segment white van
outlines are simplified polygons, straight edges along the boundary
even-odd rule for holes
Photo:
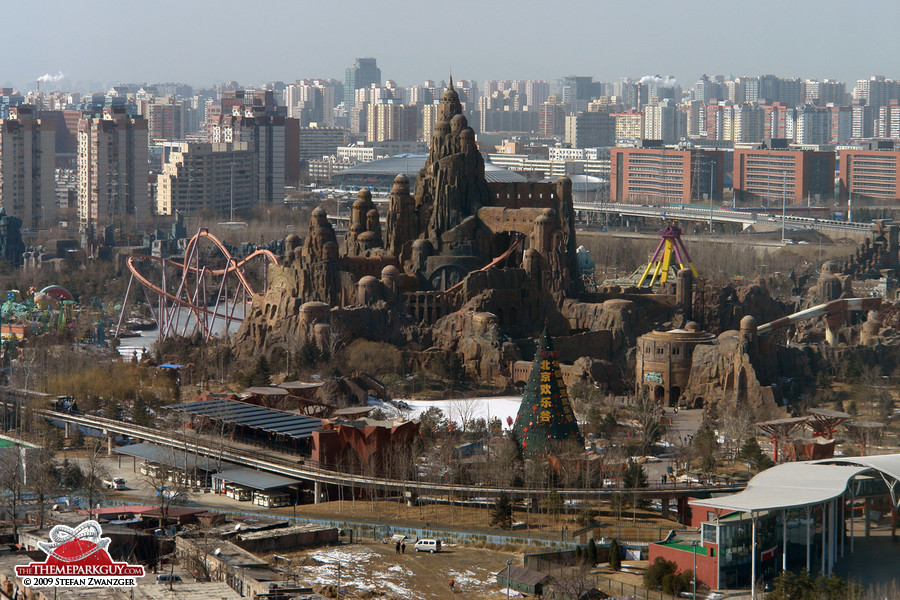
[[[440,552],[441,546],[441,541],[437,539],[421,539],[416,542],[414,547],[417,552],[432,552],[430,553]]]
[[[182,503],[187,501],[187,497],[185,493],[179,491],[168,489],[164,489],[162,492],[162,496],[166,499],[173,503]]]
[[[126,480],[121,477],[113,477],[115,478],[108,479],[103,482],[108,489],[117,490],[122,490],[126,489]]]

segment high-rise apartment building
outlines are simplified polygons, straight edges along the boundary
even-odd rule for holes
[[[213,124],[211,131],[211,142],[216,143],[247,142],[250,150],[255,153],[257,161],[256,181],[258,188],[258,204],[283,203],[284,197],[286,158],[286,120],[284,116],[260,114],[256,116],[247,116],[234,114],[221,116],[218,123]],[[290,143],[296,148],[298,141]]]
[[[44,228],[54,222],[56,215],[55,162],[55,138],[56,132],[55,119],[36,118],[34,107],[26,104],[10,108],[10,118],[0,120],[0,204],[7,214],[21,219],[24,228],[33,229]]]
[[[334,126],[334,109],[336,105],[336,96],[338,92],[339,82],[333,80],[315,79],[303,79],[285,87],[284,94],[288,117],[300,120],[300,126],[305,127],[312,123],[328,126]]]
[[[397,141],[414,141],[418,139],[417,119],[418,113],[416,106],[406,106],[390,100],[368,105],[367,116],[366,142]]]
[[[301,127],[298,132],[299,142],[299,159],[304,160],[318,159],[324,156],[335,156],[338,147],[343,146],[345,142],[346,132],[343,128],[328,127],[313,123],[308,127]]]
[[[162,215],[170,215],[178,212],[188,215],[203,211],[213,212],[220,215],[244,213],[257,204],[256,159],[247,142],[231,143],[182,143],[178,150],[172,152],[157,179],[156,213]]]
[[[810,103],[798,106],[794,111],[788,113],[788,119],[793,122],[793,139],[795,143],[807,145],[819,145],[831,143],[831,111],[826,107],[820,107]]]
[[[662,140],[666,144],[673,144],[686,135],[686,130],[682,112],[677,107],[674,101],[670,99],[652,103],[644,107],[644,139]]]
[[[124,107],[109,107],[104,109],[102,114],[84,118],[79,122],[78,135],[78,213],[82,229],[112,225],[125,226],[130,224],[135,228],[143,227],[149,216],[148,169],[148,123],[142,117],[127,115]]]
[[[164,140],[171,141],[185,139],[187,117],[185,101],[176,99],[170,95],[160,98],[155,98],[147,102],[145,115],[148,125],[149,139],[154,140]]]
[[[539,134],[547,136],[563,136],[565,131],[566,105],[555,101],[549,101],[540,105],[539,116]]]
[[[366,58],[357,58],[353,66],[345,70],[344,95],[344,102],[346,107],[352,106],[355,98],[354,93],[357,89],[371,86],[373,84],[380,85],[382,80],[381,75],[381,70],[377,66],[377,59],[368,57]]]
[[[808,79],[805,83],[805,98],[806,102],[811,102],[819,106],[824,106],[828,104],[833,104],[838,106],[847,104],[846,83],[827,79],[821,81]]]
[[[732,107],[731,114],[731,125],[730,129],[731,133],[731,141],[736,144],[743,143],[758,143],[762,141],[764,137],[764,130],[765,112],[762,107],[748,102],[744,102]]]
[[[565,120],[565,142],[575,148],[598,147],[611,146],[615,144],[616,122],[615,118],[604,112],[582,112],[577,114],[567,116]]]
[[[638,140],[643,137],[644,125],[644,117],[643,113],[636,110],[629,110],[618,113],[611,113],[610,116],[614,119],[615,125],[615,140]]]

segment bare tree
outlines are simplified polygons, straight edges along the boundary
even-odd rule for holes
[[[753,411],[746,405],[741,405],[736,401],[724,401],[719,404],[721,411],[721,423],[725,449],[733,464],[743,441],[749,436],[753,429],[754,423]]]
[[[54,464],[55,454],[45,443],[39,447],[36,459],[27,477],[27,487],[34,495],[34,501],[37,512],[39,528],[43,528],[48,503],[52,494],[59,488],[59,474]]]
[[[104,480],[111,476],[105,464],[106,452],[103,440],[96,438],[89,438],[86,442],[86,451],[84,459],[81,463],[81,470],[83,475],[82,487],[88,506],[88,518],[93,520],[93,512],[105,494],[106,487]]]
[[[22,494],[24,490],[25,482],[24,448],[17,445],[0,450],[0,484],[5,492],[0,497],[0,504],[11,520],[14,538],[18,540],[18,516],[22,503]]]

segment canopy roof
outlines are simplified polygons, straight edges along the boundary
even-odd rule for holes
[[[177,469],[189,471],[195,469],[211,472],[217,471],[220,467],[215,460],[173,448],[168,448],[148,443],[139,443],[113,448],[116,453],[151,461],[166,466]],[[221,460],[221,466],[232,466],[232,464]]]
[[[172,406],[167,408],[200,417],[255,429],[274,434],[299,439],[312,438],[312,432],[321,428],[321,420],[287,412],[227,399],[214,399],[216,400],[198,401]]]
[[[800,462],[781,464],[761,472],[751,479],[745,490],[733,495],[702,500],[690,501],[692,505],[746,512],[802,507],[826,502],[843,494],[852,478],[868,471],[870,466],[854,466],[848,463],[840,464],[827,464]],[[900,461],[900,455],[895,455],[895,460]],[[900,475],[900,462],[897,470]]]
[[[289,478],[274,474],[246,468],[235,468],[225,470],[215,474],[214,478],[259,490],[266,490],[280,488],[300,483],[300,480]]]
[[[815,464],[824,465],[852,465],[873,468],[889,476],[895,480],[900,482],[900,454],[888,454],[886,455],[881,455],[850,457],[837,457],[815,461]]]

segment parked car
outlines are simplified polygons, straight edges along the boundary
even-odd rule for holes
[[[430,553],[440,552],[441,546],[441,541],[438,539],[430,539],[424,538],[419,540],[415,543],[414,547],[417,552],[432,552]]]
[[[176,574],[158,574],[156,578],[156,584],[180,583],[182,582],[182,578]]]

